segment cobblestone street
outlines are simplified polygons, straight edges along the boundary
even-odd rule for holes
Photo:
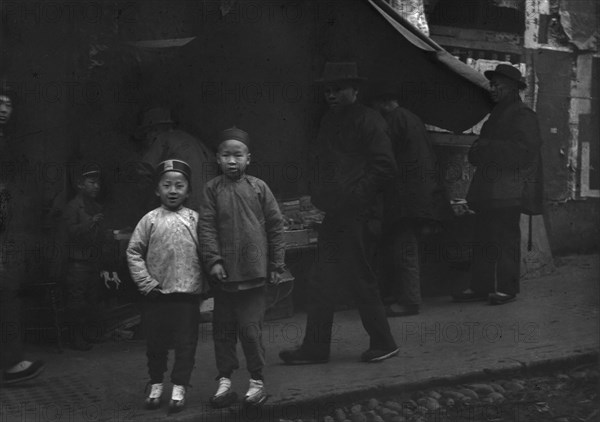
[[[598,394],[599,371],[597,364],[588,364],[564,370],[560,370],[544,375],[539,374],[522,377],[496,379],[492,378],[478,382],[449,386],[442,386],[391,396],[376,397],[367,400],[350,403],[337,407],[332,411],[320,410],[328,414],[321,419],[325,422],[450,422],[515,422],[519,421],[534,422],[550,421],[559,422],[585,422],[598,420],[600,409]],[[302,419],[303,422],[312,422],[318,419]],[[298,420],[284,420],[286,422],[298,422]]]

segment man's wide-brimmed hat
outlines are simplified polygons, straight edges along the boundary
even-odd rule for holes
[[[511,65],[507,64],[500,64],[496,66],[495,70],[489,70],[484,72],[484,74],[490,81],[493,76],[498,75],[512,80],[517,82],[519,89],[523,89],[527,87],[527,86],[521,73],[517,68]]]
[[[345,82],[343,81],[358,83],[363,82],[367,79],[359,76],[358,77],[357,64],[354,62],[326,62],[324,70],[321,78],[316,80],[317,83],[324,83]]]
[[[140,123],[136,131],[136,138],[142,138],[147,131],[152,127],[159,124],[164,124],[168,123],[171,124],[175,123],[171,116],[171,112],[167,108],[161,107],[156,107],[149,109],[143,113]]]

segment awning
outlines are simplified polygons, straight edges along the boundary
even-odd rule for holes
[[[487,90],[489,87],[489,82],[485,76],[454,57],[440,46],[434,41],[422,33],[409,22],[400,15],[390,6],[382,0],[368,0],[371,5],[391,24],[394,29],[415,46],[425,51],[431,52],[435,52],[437,59],[455,73],[482,88]]]

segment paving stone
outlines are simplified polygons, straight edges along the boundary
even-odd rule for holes
[[[371,410],[373,410],[377,408],[380,404],[380,403],[377,399],[373,398],[372,398],[368,401],[367,406],[367,408]]]
[[[352,414],[356,414],[362,412],[362,406],[360,404],[356,404],[351,407],[350,412]]]
[[[428,397],[427,400],[425,407],[429,410],[431,411],[435,411],[439,410],[441,406],[437,400],[431,397]]]
[[[401,412],[402,410],[402,405],[395,401],[389,400],[384,403],[384,407],[394,411]]]
[[[514,381],[509,381],[511,382],[506,382],[503,386],[505,389],[506,390],[513,393],[516,392],[522,391],[524,388],[524,386],[523,385],[519,383]]]
[[[456,401],[462,400],[462,399],[464,396],[465,395],[457,391],[451,390],[447,390],[442,393],[443,396],[447,398],[451,398]]]
[[[487,396],[487,395],[492,393],[495,391],[493,387],[491,385],[487,384],[472,384],[468,386],[471,390],[475,391],[479,396]]]
[[[346,420],[346,414],[341,408],[339,408],[334,411],[335,416],[335,420],[339,422]]]
[[[364,414],[359,412],[360,413],[354,413],[351,415],[350,416],[350,421],[353,422],[367,422],[367,418],[366,417]]]
[[[489,394],[487,398],[492,399],[493,402],[496,403],[500,403],[504,401],[505,399],[504,395],[498,392],[494,392],[494,393]]]
[[[478,400],[479,398],[478,394],[474,391],[468,388],[463,388],[459,390],[460,393],[472,399],[473,400]]]
[[[433,398],[439,401],[442,397],[442,395],[438,392],[434,390],[428,392],[428,396]]]
[[[499,384],[495,383],[490,383],[490,385],[494,390],[496,392],[503,394],[505,394],[506,390]]]

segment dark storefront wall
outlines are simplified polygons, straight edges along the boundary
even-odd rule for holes
[[[268,181],[280,199],[306,193],[311,176],[305,161],[324,109],[321,95],[314,83],[327,60],[356,60],[360,74],[372,80],[390,77],[400,82],[408,95],[407,103],[428,123],[456,130],[467,128],[488,112],[489,104],[483,90],[456,75],[402,37],[364,0],[322,2],[314,1],[254,3],[255,9],[244,8],[249,2],[234,2],[234,8],[223,18],[219,12],[221,1],[197,2],[182,1],[162,2],[100,2],[104,14],[98,19],[76,19],[63,12],[60,18],[47,19],[41,1],[38,15],[16,11],[10,18],[11,63],[8,75],[24,95],[18,106],[20,148],[30,161],[47,173],[44,180],[31,180],[34,186],[27,190],[30,205],[22,214],[30,221],[43,221],[45,225],[28,227],[34,242],[40,239],[51,241],[59,211],[73,193],[67,177],[68,166],[80,159],[98,162],[104,170],[104,195],[110,227],[134,226],[142,211],[139,205],[140,194],[132,178],[133,163],[139,155],[138,144],[132,140],[140,109],[160,101],[174,107],[182,126],[212,146],[219,130],[235,124],[249,131],[254,140],[252,172]],[[177,38],[193,36],[197,39],[178,49],[143,50],[126,46],[127,41]]]
[[[307,1],[293,2],[269,2],[263,7],[248,7],[248,3],[236,2],[233,9],[222,19],[218,13],[205,13],[217,6],[206,2],[204,12],[195,10],[189,12],[203,18],[191,31],[198,37],[178,51],[176,60],[160,68],[152,82],[167,87],[182,104],[182,120],[212,146],[219,130],[235,124],[249,131],[254,140],[252,150],[254,161],[249,172],[265,179],[282,198],[303,194],[312,176],[307,168],[305,158],[317,131],[319,117],[324,111],[320,90],[313,80],[319,78],[326,61],[357,61],[360,75],[372,80],[385,79],[398,81],[406,95],[406,105],[422,117],[425,122],[453,130],[465,130],[484,116],[489,109],[488,98],[482,90],[448,70],[427,53],[414,46],[398,33],[364,0],[326,2]],[[369,81],[361,89],[361,94],[368,94]]]
[[[544,168],[545,192],[546,199],[550,201],[564,201],[571,197],[567,184],[571,177],[571,171],[568,167],[569,143],[570,134],[569,125],[569,112],[571,96],[571,81],[573,74],[573,55],[568,53],[549,50],[537,50],[530,53],[532,58],[533,68],[537,78],[538,88],[536,111],[539,117],[541,133],[544,143],[542,148]]]

